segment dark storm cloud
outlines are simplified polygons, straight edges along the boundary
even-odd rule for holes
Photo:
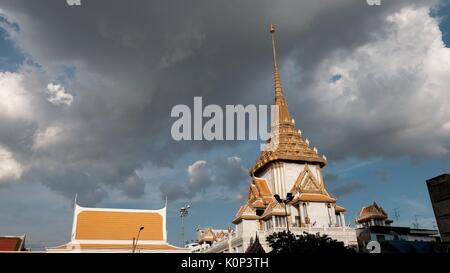
[[[362,183],[357,181],[352,181],[354,182],[349,182],[341,185],[332,189],[331,191],[334,197],[335,196],[337,198],[341,198],[348,195],[352,194],[353,192],[361,190],[366,188],[366,185]]]
[[[54,190],[72,198],[76,193],[88,203],[94,203],[106,196],[109,187],[121,189],[127,195],[137,197],[144,184],[141,180],[129,180],[147,162],[162,166],[171,166],[181,155],[194,151],[213,152],[216,147],[238,144],[234,142],[176,142],[171,140],[170,127],[173,121],[170,117],[170,109],[177,104],[192,104],[193,96],[203,96],[205,104],[267,104],[272,102],[272,71],[270,41],[267,29],[270,20],[277,25],[279,56],[283,67],[287,66],[284,61],[288,59],[301,68],[301,75],[282,74],[282,78],[302,78],[301,85],[285,84],[294,88],[285,91],[294,116],[300,116],[299,126],[311,135],[317,134],[317,145],[330,151],[329,158],[343,158],[348,156],[351,139],[337,134],[336,140],[344,145],[337,145],[324,133],[316,128],[327,118],[317,114],[316,104],[308,102],[309,93],[302,93],[314,83],[315,69],[322,59],[337,51],[343,54],[372,39],[372,32],[384,26],[386,15],[404,5],[420,1],[390,1],[377,8],[368,8],[363,0],[324,1],[130,1],[83,1],[82,7],[68,7],[63,0],[32,1],[0,0],[0,7],[10,21],[19,24],[19,32],[10,31],[13,40],[44,72],[30,71],[24,68],[22,72],[26,77],[23,84],[28,89],[40,89],[43,98],[48,82],[61,83],[75,99],[70,107],[58,107],[42,99],[37,111],[39,115],[24,128],[13,128],[19,136],[10,138],[2,133],[0,141],[12,151],[28,166],[26,177],[40,181]],[[194,195],[201,189],[211,183],[209,173],[202,172],[185,186],[187,193],[166,185],[161,187],[162,192],[175,198]],[[51,126],[61,128],[61,135],[49,144],[39,149],[33,149],[36,135],[45,135],[46,129]],[[383,133],[377,134],[387,141],[396,130],[386,126]],[[374,153],[372,148],[360,144],[358,154],[369,155]],[[242,177],[232,177],[223,181],[227,185],[235,185]],[[217,183],[228,175],[216,167]],[[336,125],[327,124],[326,129]],[[344,123],[339,128],[346,128]]]
[[[325,175],[325,179],[324,177],[325,182],[333,182],[338,180],[339,179],[338,175],[332,174],[329,174]]]

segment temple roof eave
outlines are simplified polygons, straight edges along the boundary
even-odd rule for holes
[[[288,162],[304,164],[308,164],[312,165],[317,164],[321,166],[319,167],[323,167],[326,166],[328,162],[323,158],[320,157],[314,158],[306,156],[272,156],[272,158],[265,160],[258,160],[254,166],[249,170],[250,174],[256,174],[257,172],[265,167],[271,163],[282,161],[284,162]]]

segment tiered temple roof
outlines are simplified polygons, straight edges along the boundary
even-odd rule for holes
[[[273,149],[262,151],[255,164],[250,171],[251,174],[257,175],[259,170],[262,169],[271,162],[274,162],[279,160],[305,163],[317,163],[324,167],[327,163],[325,156],[320,156],[317,150],[309,148],[309,141],[302,138],[301,131],[296,129],[294,121],[291,117],[288,106],[283,94],[283,90],[279,73],[279,68],[277,62],[275,42],[275,30],[273,25],[271,25],[270,30],[272,37],[274,72],[275,104],[278,108],[278,119],[272,125],[270,138],[268,140],[268,146],[274,147]]]
[[[322,167],[327,164],[326,156],[321,156],[315,148],[311,149],[309,145],[309,141],[302,138],[301,131],[296,129],[295,123],[290,114],[286,100],[284,97],[276,55],[275,36],[275,29],[272,24],[269,29],[272,36],[273,62],[274,64],[274,80],[275,104],[278,108],[278,118],[273,122],[270,137],[267,142],[267,146],[273,148],[261,152],[255,164],[251,169],[252,181],[249,188],[248,199],[247,203],[240,207],[233,221],[236,224],[243,220],[264,219],[274,215],[285,215],[286,213],[282,205],[277,202],[274,198],[267,181],[265,179],[257,177],[263,169],[269,166],[271,162],[282,161],[294,162],[305,164],[305,169],[298,177],[294,185],[290,191],[295,196],[291,204],[299,202],[324,202],[333,204],[337,212],[345,212],[346,209],[336,204],[336,199],[331,196],[327,191],[323,183],[319,183],[310,170],[308,164],[312,165],[317,164]]]
[[[380,206],[375,202],[372,203],[372,204],[366,207],[363,207],[360,212],[358,217],[356,219],[356,223],[361,224],[372,220],[381,220],[385,221],[392,222],[392,221],[388,219],[388,215],[381,206]]]

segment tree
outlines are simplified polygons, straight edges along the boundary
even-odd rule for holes
[[[266,239],[269,245],[272,249],[271,253],[303,253],[312,254],[316,253],[325,254],[338,254],[355,253],[355,250],[344,246],[343,242],[338,241],[333,239],[326,235],[304,233],[303,235],[295,235],[291,232],[282,231],[284,232],[272,233],[274,234],[270,235]]]

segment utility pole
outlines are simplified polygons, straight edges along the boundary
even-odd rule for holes
[[[414,215],[414,219],[415,219],[413,223],[412,224],[413,228],[419,229],[418,228],[420,227],[419,220],[419,216],[421,215]]]
[[[400,215],[399,210],[398,208],[394,208],[393,211],[393,216],[395,219],[397,224],[398,224]]]
[[[185,239],[184,224],[184,217],[186,217],[188,215],[190,207],[190,205],[187,205],[187,206],[180,208],[181,227],[181,247],[184,247],[185,243]]]

